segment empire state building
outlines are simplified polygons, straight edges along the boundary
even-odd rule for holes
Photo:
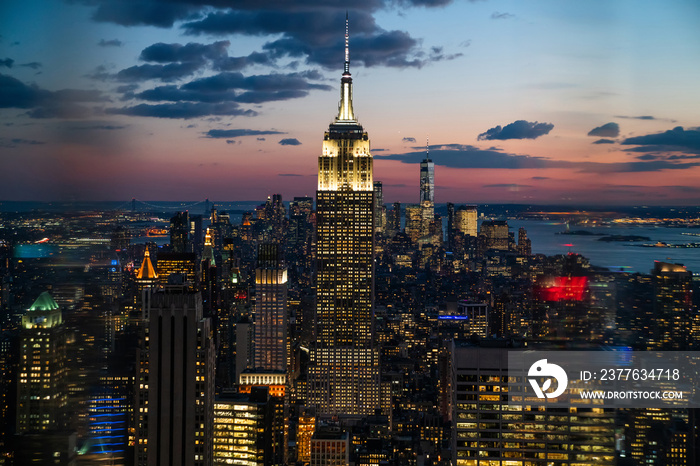
[[[348,28],[346,17],[345,52],[344,72],[341,79],[341,94],[338,114],[325,133],[319,163],[317,199],[316,302],[316,346],[312,349],[309,382],[309,402],[316,406],[319,414],[348,415],[371,415],[379,405],[379,354],[373,344],[374,266],[373,184],[372,159],[368,135],[355,117],[352,99],[352,80],[349,67]]]

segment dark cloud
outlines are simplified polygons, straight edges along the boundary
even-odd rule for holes
[[[145,25],[167,28],[172,27],[176,22],[186,20],[192,21],[198,17],[201,13],[210,11],[214,8],[229,8],[234,7],[239,10],[273,10],[291,13],[298,11],[322,9],[335,9],[345,11],[347,4],[344,0],[298,0],[291,2],[287,0],[269,0],[262,2],[258,0],[238,0],[234,2],[227,0],[178,0],[174,1],[150,0],[141,0],[137,2],[118,0],[80,0],[85,4],[96,7],[93,14],[93,19],[102,22],[110,22],[124,26]],[[391,3],[387,0],[360,0],[353,2],[352,7],[366,11],[373,11]],[[410,6],[439,6],[449,3],[451,0],[408,0],[400,3]]]
[[[108,40],[102,39],[98,42],[98,46],[105,47],[121,47],[123,44],[123,42],[117,39]]]
[[[30,109],[28,115],[33,118],[83,118],[90,115],[94,110],[79,104],[99,102],[104,102],[108,100],[99,90],[81,90],[67,89],[55,91],[44,90],[35,85],[28,85],[10,76],[0,74],[0,108],[17,108]]]
[[[213,69],[220,71],[238,71],[253,65],[273,65],[274,63],[269,54],[258,52],[253,52],[247,56],[235,57],[230,57],[226,56],[216,60],[213,64]]]
[[[530,122],[523,120],[518,120],[501,128],[500,125],[490,129],[483,133],[479,134],[478,140],[496,140],[519,139],[534,139],[547,134],[553,129],[554,125],[549,123]]]
[[[42,67],[42,64],[39,62],[30,62],[22,64],[21,64],[18,66],[30,68],[34,70],[36,70]]]
[[[509,154],[495,149],[483,149],[470,145],[449,144],[445,145],[429,145],[430,153],[435,164],[452,168],[492,168],[513,169],[536,168],[548,168],[549,159],[524,155]],[[404,154],[379,154],[374,157],[378,160],[398,160],[404,163],[420,163],[425,157],[425,150],[421,150]]]
[[[416,139],[413,137],[404,137],[403,139],[402,137],[402,142],[412,143],[416,143]]]
[[[131,97],[153,102],[161,101],[182,102],[204,102],[213,103],[232,102],[253,104],[298,98],[308,95],[309,90],[316,89],[329,90],[332,86],[311,83],[303,77],[301,73],[245,76],[240,73],[225,73],[198,79],[181,86],[169,85],[156,87],[130,96]]]
[[[155,79],[160,80],[165,82],[169,82],[177,80],[193,74],[202,67],[202,63],[190,62],[183,63],[171,63],[166,65],[152,64],[136,65],[119,71],[115,76],[117,80],[125,82],[140,81]]]
[[[20,145],[42,145],[46,143],[44,141],[34,140],[19,138],[13,138],[8,140],[0,137],[0,147],[9,148],[14,148]]]
[[[502,188],[511,189],[515,190],[525,188],[531,188],[533,187],[529,185],[513,184],[487,184],[489,185],[484,185],[481,187],[486,188]]]
[[[0,61],[0,67],[4,67],[3,66],[11,69],[14,63],[14,60],[10,58],[6,58],[1,60]]]
[[[653,172],[670,169],[680,170],[700,166],[700,162],[679,163],[669,160],[640,161],[617,163],[579,162],[560,160],[555,160],[542,157],[506,153],[497,148],[483,149],[469,145],[453,144],[429,146],[432,158],[436,165],[452,168],[501,169],[537,169],[560,168],[589,173],[614,173]],[[381,154],[374,156],[375,160],[397,160],[408,164],[420,163],[425,155],[425,151],[416,151],[403,154]]]
[[[283,174],[278,174],[278,176],[285,177],[302,177],[305,175],[289,173],[285,173]]]
[[[678,191],[692,193],[700,193],[700,187],[696,186],[695,186],[694,186],[672,185],[674,186],[663,186],[663,188],[673,189]]]
[[[618,118],[630,119],[647,120],[654,120],[657,119],[653,116],[648,115],[638,116],[625,116],[619,115],[615,117]]]
[[[203,19],[184,24],[183,27],[188,34],[198,35],[202,33],[227,36],[233,34],[264,36],[283,33],[286,38],[293,38],[299,40],[308,45],[321,45],[325,42],[337,39],[339,31],[339,25],[343,25],[345,21],[345,9],[320,8],[315,10],[300,9],[296,11],[286,11],[279,9],[273,9],[265,7],[257,11],[231,10],[210,12]],[[373,17],[370,12],[358,10],[352,12],[352,37],[378,32],[378,28]]]
[[[29,108],[39,104],[39,102],[49,97],[50,93],[35,86],[25,84],[13,77],[0,74],[0,108]]]
[[[615,142],[615,140],[607,139],[599,139],[597,140],[592,142],[592,144],[614,144]]]
[[[205,134],[207,138],[234,138],[243,136],[260,135],[281,134],[285,134],[284,132],[269,130],[234,129],[226,130],[218,129],[208,130]]]
[[[255,52],[243,57],[228,57],[229,41],[218,41],[210,44],[204,44],[191,42],[184,45],[177,43],[157,43],[149,46],[142,50],[139,59],[150,63],[130,67],[122,70],[112,76],[104,70],[99,70],[91,76],[96,79],[107,79],[113,77],[120,81],[135,81],[158,80],[169,82],[184,78],[210,66],[213,70],[228,71],[240,70],[254,64],[273,64],[266,53]]]
[[[139,84],[126,84],[128,85],[123,85],[116,88],[116,92],[121,93],[129,93],[134,91],[139,88]]]
[[[86,130],[89,131],[99,130],[97,131],[112,131],[124,129],[128,126],[127,125],[123,125],[101,124],[95,124],[97,125],[81,126],[73,127],[70,129],[84,131]]]
[[[209,92],[206,90],[187,90],[174,85],[166,85],[146,90],[132,96],[142,100],[155,102],[160,101],[170,101],[174,102],[183,101],[216,103],[234,101],[237,94],[233,91]]]
[[[151,0],[141,0],[137,2],[118,0],[82,0],[88,5],[98,5],[93,15],[94,20],[100,22],[109,22],[124,26],[148,25],[165,28],[172,27],[176,21],[184,20],[197,11],[200,7],[186,2]]]
[[[502,12],[495,12],[491,14],[491,19],[508,19],[513,18],[516,16],[514,15],[506,12],[500,13]]]
[[[259,137],[255,139],[258,141],[264,141],[267,139],[263,137]]]
[[[550,177],[538,176],[534,176],[530,178],[533,180],[545,180],[550,179]]]
[[[117,114],[134,116],[164,118],[175,119],[184,119],[197,118],[207,116],[255,116],[257,113],[251,110],[243,110],[231,103],[206,103],[176,102],[178,103],[153,105],[141,104],[129,107],[105,109],[107,114]]]
[[[619,124],[612,122],[603,125],[595,128],[588,132],[588,136],[595,136],[608,138],[612,137],[616,137],[620,134]]]
[[[311,83],[302,75],[298,73],[284,74],[276,74],[245,76],[237,72],[224,72],[213,76],[197,79],[182,86],[181,88],[187,90],[217,91],[218,92],[234,89],[240,89],[254,91],[260,91],[273,92],[283,90],[309,90],[314,89],[327,90],[331,90],[332,86],[321,84],[315,84]]]
[[[279,141],[280,146],[281,145],[301,145],[301,143],[298,139],[294,138],[286,138]]]
[[[268,60],[285,57],[303,58],[309,63],[317,64],[336,70],[340,64],[339,58],[345,41],[338,32],[345,19],[345,7],[336,9],[327,7],[314,10],[300,9],[293,11],[269,8],[253,11],[242,9],[210,12],[203,19],[183,24],[186,33],[194,35],[204,34],[225,35],[238,34],[258,36],[283,35],[279,38],[265,44],[263,48],[270,56],[256,58]],[[430,62],[453,59],[462,55],[438,53],[434,50],[429,56],[420,50],[418,41],[403,31],[385,31],[377,25],[371,11],[357,9],[351,13],[351,58],[354,63],[360,63],[367,66],[420,67]],[[234,66],[238,63],[232,60]]]
[[[679,126],[665,132],[634,137],[624,139],[620,144],[642,146],[632,150],[640,152],[679,151],[684,151],[694,153],[700,153],[700,130],[694,129],[684,130],[684,128]]]
[[[163,43],[157,43],[147,47],[141,52],[140,60],[159,63],[188,62],[202,63],[208,60],[215,60],[228,56],[227,50],[230,44],[230,41],[219,41],[211,44],[189,43],[185,45],[174,43],[169,44]]]

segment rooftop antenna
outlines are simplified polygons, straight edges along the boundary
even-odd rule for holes
[[[346,14],[345,37],[345,57],[344,70],[344,74],[349,74],[349,66],[350,62],[349,57],[349,21],[348,12],[346,9]]]

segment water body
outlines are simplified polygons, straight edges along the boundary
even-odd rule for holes
[[[681,234],[683,233],[700,233],[699,229],[625,225],[586,227],[572,226],[571,231],[587,231],[596,235],[560,235],[556,233],[567,230],[564,223],[534,220],[508,220],[510,230],[517,234],[519,227],[525,228],[532,243],[532,252],[548,255],[565,254],[570,252],[580,254],[589,259],[591,264],[615,270],[623,270],[648,274],[654,268],[654,261],[678,263],[685,265],[691,272],[700,273],[700,248],[681,248],[642,247],[638,245],[659,242],[674,244],[700,242],[700,237]],[[599,241],[602,235],[630,235],[648,237],[650,241],[629,242]]]

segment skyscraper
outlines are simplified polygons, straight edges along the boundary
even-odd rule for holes
[[[259,370],[286,373],[288,364],[287,335],[288,320],[287,299],[287,271],[282,260],[280,245],[267,243],[259,245],[256,273],[256,295],[254,337],[254,369]]]
[[[212,464],[212,448],[215,345],[210,319],[203,316],[201,293],[189,291],[186,286],[172,286],[152,295],[148,312],[144,308],[144,315],[149,317],[139,358],[139,372],[137,381],[136,430],[136,465],[148,465],[203,466]]]
[[[189,252],[189,234],[190,228],[188,211],[176,213],[170,220],[170,240],[172,252],[181,253]]]
[[[655,261],[653,273],[654,293],[654,314],[653,333],[647,345],[650,349],[669,350],[689,350],[693,342],[692,325],[694,321],[692,299],[692,274],[682,265]]]
[[[426,144],[426,157],[420,164],[420,201],[422,205],[425,202],[429,202],[431,206],[434,205],[434,164],[429,155],[429,146]]]
[[[429,145],[426,143],[426,158],[420,163],[420,210],[421,214],[420,229],[420,233],[419,238],[423,238],[424,243],[429,241],[430,229],[430,225],[434,219],[434,164],[429,156]]]
[[[48,292],[43,292],[22,317],[17,385],[16,435],[12,442],[15,452],[14,464],[51,464],[60,465],[73,464],[75,453],[75,434],[66,430],[68,395],[66,381],[66,333],[61,309]]]
[[[374,217],[375,231],[379,233],[384,233],[384,219],[385,215],[384,211],[383,194],[383,187],[381,181],[374,181],[374,190],[375,194],[374,203]]]
[[[311,364],[309,376],[309,401],[322,414],[373,414],[379,403],[378,353],[372,343],[374,294],[373,285],[374,226],[373,211],[374,201],[372,159],[368,135],[355,118],[352,101],[352,80],[349,67],[348,31],[346,18],[345,55],[344,71],[341,81],[341,96],[338,115],[324,135],[323,150],[319,160],[317,203],[316,308],[316,345],[311,354]]]
[[[17,433],[31,433],[59,430],[65,428],[67,396],[65,383],[66,363],[66,337],[61,310],[48,292],[44,292],[36,300],[22,318],[19,374],[17,396]]]

